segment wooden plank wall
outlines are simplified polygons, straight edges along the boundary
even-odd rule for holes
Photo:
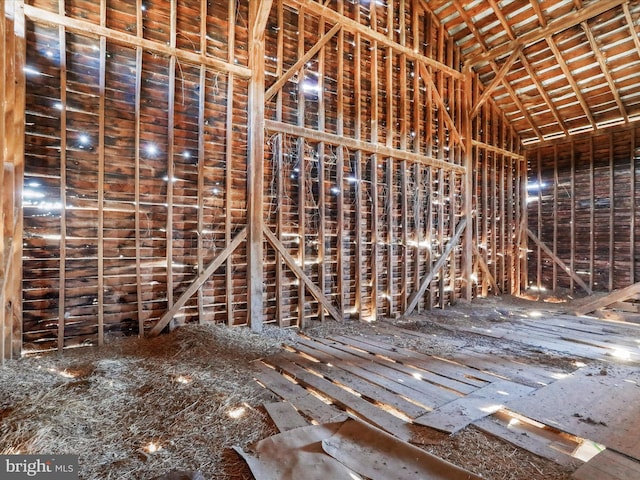
[[[518,137],[501,111],[490,99],[482,105],[472,124],[474,195],[474,236],[478,251],[476,257],[477,295],[484,296],[490,294],[520,294],[525,277],[526,253],[526,235],[523,231],[524,226],[523,219],[526,215],[526,205],[524,201],[526,189],[527,165]],[[481,87],[476,76],[473,82],[473,99],[481,98]]]
[[[22,223],[21,201],[23,168],[24,100],[25,81],[22,73],[25,57],[24,20],[21,1],[0,1],[0,363],[4,364],[4,360],[18,354],[21,348],[21,329]]]
[[[568,142],[543,144],[527,150],[526,154],[530,168],[528,216],[530,230],[561,260],[594,291],[609,291],[633,284],[640,279],[638,212],[639,192],[637,186],[640,173],[640,127],[636,125],[609,129],[589,135],[578,136]],[[581,287],[541,249],[531,245],[529,265],[529,286],[550,290],[565,289],[582,291]]]
[[[26,142],[24,300],[25,349],[63,348],[85,343],[100,344],[105,334],[138,333],[151,327],[196,276],[227,245],[246,222],[247,122],[248,63],[246,2],[181,1],[169,3],[158,0],[131,1],[33,0],[27,10],[28,30]],[[246,255],[244,242],[177,315],[179,322],[210,321],[239,325],[247,323]]]
[[[27,20],[26,171],[24,181],[24,350],[60,349],[103,342],[107,335],[138,334],[151,330],[175,303],[176,318],[170,324],[201,321],[248,325],[249,290],[260,292],[254,273],[249,276],[247,242],[240,245],[182,307],[180,296],[247,225],[250,67],[263,69],[250,62],[249,2],[193,0],[28,0],[25,10]],[[422,0],[373,2],[274,0],[265,30],[265,113],[264,212],[263,303],[262,322],[297,328],[311,319],[334,317],[368,320],[403,314],[426,277],[431,283],[417,302],[417,310],[445,306],[467,296],[470,281],[472,296],[517,290],[524,167],[517,137],[489,101],[481,108],[470,129],[465,111],[482,92],[477,82],[470,89],[461,68],[461,54]],[[474,241],[479,251],[468,273],[465,268],[467,244],[449,245],[472,209]],[[468,181],[474,188],[471,206],[464,191]],[[435,264],[446,251],[444,266],[432,275]],[[463,136],[471,129],[473,142]],[[473,172],[466,170],[472,155]]]
[[[367,320],[403,314],[412,294],[443,252],[465,212],[463,188],[465,148],[462,140],[464,77],[459,75],[460,53],[422,2],[368,3],[337,2],[333,11],[308,2],[277,0],[267,30],[267,118],[269,163],[265,172],[266,222],[307,273],[345,317]],[[522,211],[519,199],[523,188],[517,177],[525,172],[524,157],[519,154],[519,139],[489,102],[474,122],[474,144],[475,200],[485,199],[473,209],[490,208],[490,214],[477,214],[476,230],[486,245],[480,245],[487,273],[474,263],[473,295],[492,292],[490,276],[502,291],[516,291],[519,285],[520,251],[515,242]],[[269,316],[281,326],[295,326],[322,315],[324,309],[311,297],[274,249],[267,249],[270,274],[266,282]],[[418,310],[444,306],[464,296],[462,248],[456,248],[418,305]],[[432,59],[449,68],[438,68],[425,60]],[[376,143],[389,147],[383,152],[371,147]],[[480,86],[475,86],[474,98],[479,98]]]

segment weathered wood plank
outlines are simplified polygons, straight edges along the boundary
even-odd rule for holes
[[[415,423],[427,426],[450,433],[454,433],[477,420],[496,412],[508,401],[524,396],[534,391],[534,388],[503,380],[499,380],[468,395],[436,409],[414,420]]]
[[[292,403],[285,401],[262,404],[265,409],[280,432],[291,430],[296,428],[308,426],[309,424],[298,412]]]

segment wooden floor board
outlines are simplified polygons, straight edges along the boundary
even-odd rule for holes
[[[266,387],[277,395],[295,405],[298,410],[302,412],[308,417],[320,423],[327,423],[345,420],[348,416],[345,412],[323,402],[308,391],[302,387],[286,379],[277,372],[263,364],[259,362],[255,364],[259,372],[255,378]]]
[[[351,411],[361,419],[405,441],[412,440],[412,432],[408,423],[363,399],[316,375],[283,358],[277,356],[270,359],[281,369],[296,379],[299,383],[317,390],[332,399],[332,401],[347,411]]]
[[[409,362],[409,357],[395,351],[381,348],[363,341],[349,337],[337,336],[332,336],[331,339],[336,340],[348,346],[352,346],[366,351],[370,354],[385,357],[389,359],[394,363],[399,363],[407,368],[411,369],[412,375],[418,375],[424,380],[433,384],[464,394],[471,393],[479,387],[468,383],[456,380],[449,377],[437,374],[413,364],[418,362]]]
[[[317,339],[316,346],[320,348],[319,344],[327,351],[331,353],[339,360],[350,362],[359,367],[370,372],[384,377],[417,392],[421,400],[420,403],[424,403],[428,398],[429,405],[437,406],[447,403],[460,397],[460,395],[448,390],[443,389],[413,376],[413,372],[402,365],[389,363],[385,364],[378,363],[373,356],[351,349],[339,343],[322,339]]]
[[[442,406],[416,419],[415,423],[450,433],[455,433],[475,421],[496,412],[509,400],[519,398],[533,392],[534,388],[526,386],[505,380],[498,380],[466,396]]]
[[[574,472],[572,478],[576,480],[636,480],[640,479],[640,463],[629,458],[607,449],[597,455]]]
[[[292,403],[284,401],[277,402],[265,403],[263,406],[280,432],[286,431],[310,425],[296,409]]]
[[[321,362],[315,362],[306,358],[301,355],[288,352],[284,352],[278,356],[296,364],[308,370],[312,370],[320,374],[326,379],[339,385],[343,385],[354,391],[358,392],[361,396],[380,404],[395,409],[411,419],[426,413],[424,409],[385,389],[373,384],[346,371],[341,368],[341,363],[333,364],[329,365]]]

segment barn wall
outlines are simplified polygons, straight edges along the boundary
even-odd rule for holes
[[[21,200],[23,161],[24,104],[24,79],[22,73],[25,52],[24,33],[24,24],[20,1],[0,1],[0,363],[18,353],[21,346],[21,287],[22,227]]]
[[[638,260],[640,233],[639,210],[640,192],[637,187],[640,174],[640,128],[637,124],[627,127],[608,130],[575,138],[568,142],[544,144],[527,150],[527,157],[530,168],[528,216],[530,230],[549,250],[552,256],[530,238],[529,283],[536,288],[577,290],[584,293],[585,289],[580,285],[579,280],[594,291],[609,291],[633,284],[640,279],[640,264]],[[553,260],[554,255],[575,273],[574,279]]]
[[[60,349],[103,342],[106,335],[138,334],[152,330],[192,284],[198,287],[169,325],[196,321],[246,325],[256,278],[249,276],[246,231],[249,203],[248,184],[259,185],[264,196],[263,321],[285,327],[303,325],[311,318],[334,316],[367,320],[445,305],[472,296],[518,290],[523,163],[516,135],[488,101],[471,123],[467,115],[482,92],[476,80],[462,72],[461,54],[421,1],[364,4],[275,0],[266,25],[264,71],[266,78],[264,182],[248,182],[250,119],[257,120],[248,105],[251,88],[249,2],[82,0],[29,0],[25,9],[27,20],[26,171],[24,181],[24,349]],[[213,273],[200,283],[196,278],[213,263]],[[470,241],[463,234],[465,225],[473,234]]]

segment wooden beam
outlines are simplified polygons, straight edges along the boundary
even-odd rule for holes
[[[219,254],[180,296],[166,313],[161,317],[153,328],[149,331],[149,336],[157,336],[172,319],[177,312],[184,306],[191,297],[204,283],[226,260],[247,237],[247,227],[244,227],[235,237],[231,243]]]
[[[343,26],[339,24],[336,24],[306,53],[302,56],[299,59],[293,66],[277,79],[275,83],[270,87],[265,94],[265,102],[269,102],[284,85],[290,79],[314,57],[335,35]]]
[[[623,4],[624,15],[628,25],[629,29],[630,36],[633,40],[639,57],[640,55],[640,39],[635,28],[635,24],[630,11],[628,2]]]
[[[527,229],[527,234],[536,244],[542,250],[555,262],[569,275],[570,275],[590,296],[593,292],[589,286],[559,258],[555,255],[551,249],[541,241],[539,239],[528,227]]]
[[[444,102],[436,86],[432,76],[423,63],[418,63],[419,68],[419,72],[425,83],[431,87],[433,91],[433,95],[440,111],[442,111],[445,120],[454,139],[455,139],[464,151],[466,147],[464,142],[463,142],[454,122],[450,115]]]
[[[348,31],[352,33],[358,32],[369,39],[377,41],[380,45],[391,48],[398,53],[404,53],[408,58],[418,61],[435,69],[443,72],[452,77],[460,79],[464,76],[460,71],[454,69],[445,64],[423,55],[406,46],[393,41],[390,37],[377,32],[371,28],[355,21],[330,8],[312,0],[284,0],[289,5],[298,9],[304,7],[304,10],[325,18],[334,23],[340,24]]]
[[[630,121],[625,107],[622,101],[617,87],[607,64],[607,60],[604,56],[587,22],[581,22],[581,26],[587,37],[591,48],[598,62],[602,72],[606,79],[612,94],[620,112],[626,123]],[[639,35],[635,34],[636,40]]]
[[[584,304],[575,310],[575,315],[585,315],[594,311],[608,306],[614,303],[620,302],[630,298],[640,293],[640,283],[636,283],[629,286],[612,292],[606,296],[598,298]]]
[[[473,235],[474,185],[474,152],[472,140],[473,136],[472,123],[472,116],[462,113],[462,126],[464,139],[466,146],[463,156],[463,163],[465,167],[465,173],[463,179],[463,213],[464,217],[470,228],[465,229],[463,244],[462,263],[462,268],[464,281],[462,297],[469,303],[473,298],[473,279],[474,273],[473,262],[474,248],[476,248],[477,240]],[[462,104],[463,112],[467,112],[472,103],[473,97],[473,70],[467,69],[467,76],[464,86]]]
[[[472,109],[470,117],[471,119],[475,118],[483,104],[489,99],[492,92],[500,83],[502,83],[505,77],[509,72],[514,64],[518,59],[521,52],[521,48],[518,48],[513,51],[507,60],[502,66],[491,82],[483,91],[480,97]]]
[[[597,128],[595,120],[591,112],[588,104],[585,100],[578,85],[571,72],[553,38],[547,38],[546,41],[553,53],[562,71],[573,90],[575,95],[583,109],[588,120],[594,130]],[[595,2],[598,3],[605,3],[603,2]]]
[[[319,131],[272,120],[265,120],[265,129],[275,133],[279,132],[289,134],[294,136],[303,137],[320,142],[325,142],[333,145],[345,147],[351,150],[359,150],[379,155],[383,157],[390,157],[401,160],[406,160],[432,166],[446,170],[453,170],[461,173],[465,171],[464,167],[441,160],[407,151],[404,151],[379,144],[375,144],[365,141]]]
[[[611,9],[628,2],[628,0],[598,0],[600,1],[590,3],[588,6],[562,16],[543,27],[532,30],[512,41],[505,43],[480,54],[470,57],[464,64],[468,66],[473,66],[493,60],[509,54],[518,48],[532,45],[543,39],[549,39],[554,35],[579,24],[584,21],[599,15]]]
[[[282,258],[300,281],[304,283],[308,290],[335,320],[339,321],[343,320],[342,316],[330,301],[305,273],[296,261],[286,249],[273,232],[265,225],[264,228],[264,235],[271,244],[282,256]]]
[[[84,35],[96,37],[105,37],[112,42],[129,47],[141,47],[145,50],[169,56],[174,56],[179,60],[199,65],[203,64],[217,71],[234,73],[242,78],[251,78],[251,70],[245,67],[220,60],[202,53],[196,53],[170,46],[164,43],[154,41],[98,25],[87,21],[53,13],[47,10],[29,5],[24,5],[24,12],[28,19],[39,23],[65,27],[70,31]]]
[[[567,137],[569,133],[564,122],[551,98],[542,84],[537,77],[535,70],[529,62],[526,56],[520,50],[519,57],[522,64],[542,97],[549,108],[557,123]]]
[[[539,23],[541,27],[545,27],[547,25],[547,21],[544,15],[540,6],[539,0],[529,0],[529,2],[533,9],[536,14]]]
[[[413,312],[421,298],[429,287],[434,277],[445,265],[449,256],[457,245],[467,225],[467,221],[466,217],[462,217],[455,229],[455,232],[453,236],[449,241],[440,258],[436,261],[432,269],[422,280],[418,290],[411,294],[406,310],[401,316],[406,318]]]
[[[524,156],[496,146],[488,144],[484,142],[473,139],[472,142],[472,146],[483,149],[487,151],[508,157],[514,160],[522,161],[526,160]]]
[[[249,84],[248,107],[249,116],[248,121],[247,193],[248,197],[247,215],[248,229],[247,261],[248,287],[248,320],[253,331],[260,332],[263,326],[264,304],[263,294],[264,284],[263,232],[264,218],[263,212],[264,198],[264,154],[265,132],[264,124],[265,118],[265,26],[273,0],[261,0],[250,3],[249,65],[253,73]]]

